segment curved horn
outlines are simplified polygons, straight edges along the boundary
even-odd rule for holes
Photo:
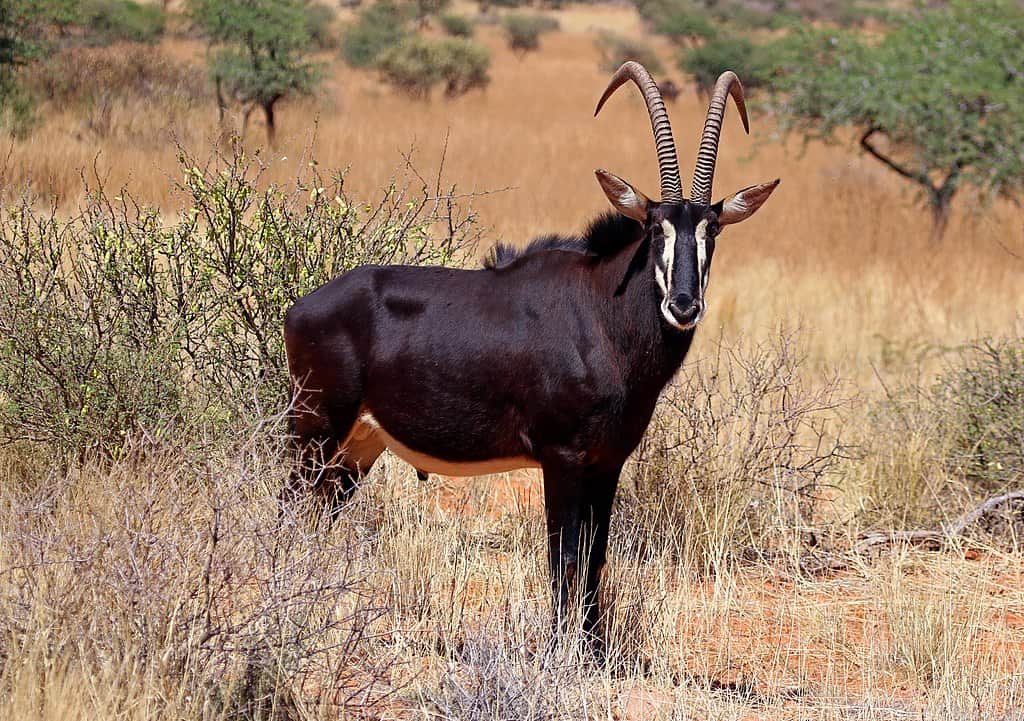
[[[742,85],[734,72],[727,70],[720,75],[715,85],[711,98],[696,161],[692,185],[691,200],[704,205],[710,205],[712,186],[716,163],[720,136],[727,98],[731,95],[739,112],[746,132],[750,132]]]
[[[594,115],[598,114],[606,101],[616,89],[629,80],[633,81],[642,92],[649,113],[654,134],[660,172],[662,202],[682,202],[683,198],[676,150],[666,109],[656,83],[647,70],[640,64],[634,61],[626,61],[615,73],[597,105]]]

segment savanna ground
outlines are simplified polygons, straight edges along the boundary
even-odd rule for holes
[[[337,718],[1007,719],[1024,717],[1024,563],[1012,532],[959,539],[943,550],[898,545],[853,552],[862,533],[882,529],[941,528],[1007,485],[971,486],[952,462],[954,405],[904,399],[955,375],[978,338],[1020,338],[1024,308],[1024,227],[1019,208],[1005,201],[986,206],[964,193],[942,242],[931,242],[926,215],[896,178],[848,146],[805,145],[776,136],[774,118],[756,114],[747,138],[731,110],[726,119],[714,196],[780,176],[783,184],[755,218],[725,233],[716,252],[707,315],[680,378],[623,480],[606,572],[608,659],[598,668],[571,643],[551,648],[540,478],[536,472],[418,482],[412,469],[385,455],[336,525],[315,527],[279,519],[276,495],[288,471],[279,418],[239,426],[231,445],[200,437],[175,445],[141,432],[126,453],[56,464],[32,444],[7,444],[0,452],[0,714],[11,719]],[[607,80],[592,40],[596,27],[640,34],[639,20],[627,7],[573,7],[557,13],[562,31],[544,36],[541,52],[514,56],[493,27],[477,30],[493,57],[490,87],[450,101],[415,102],[330,58],[327,81],[316,97],[283,106],[276,149],[259,149],[260,127],[251,127],[244,145],[268,166],[259,181],[291,186],[315,158],[319,168],[349,168],[344,190],[372,202],[411,155],[418,174],[455,183],[486,229],[480,252],[492,241],[522,242],[540,232],[576,230],[605,206],[592,170],[605,167],[653,193],[659,184],[649,125],[635,93],[618,94],[596,120],[591,111]],[[166,103],[115,101],[97,118],[79,108],[51,113],[26,141],[0,140],[5,204],[28,182],[63,214],[86,201],[83,181],[122,188],[171,217],[182,207],[180,148],[201,159],[214,153],[219,132],[214,104],[170,99]],[[691,168],[705,106],[688,91],[669,107],[683,168]],[[170,38],[158,49],[177,62],[202,63],[201,43]]]

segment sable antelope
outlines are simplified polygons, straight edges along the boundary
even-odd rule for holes
[[[386,447],[421,471],[466,476],[537,466],[543,469],[550,568],[559,618],[581,582],[587,630],[592,630],[598,618],[596,591],[606,552],[611,508],[621,469],[648,426],[660,392],[681,365],[704,312],[710,266],[720,228],[750,217],[770,195],[779,181],[748,187],[712,205],[710,196],[726,100],[731,95],[747,128],[743,89],[734,72],[723,73],[714,90],[701,139],[690,200],[683,197],[669,118],[653,78],[638,62],[627,62],[618,69],[597,105],[595,115],[618,87],[632,80],[643,93],[654,133],[661,178],[661,201],[652,201],[624,180],[604,170],[596,170],[598,182],[616,211],[599,216],[581,236],[541,236],[521,251],[499,246],[483,269],[365,265],[338,277],[296,302],[284,321],[287,355],[294,388],[293,430],[299,458],[284,496],[312,488],[335,512]]]

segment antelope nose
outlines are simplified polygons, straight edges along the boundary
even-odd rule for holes
[[[701,301],[685,293],[681,293],[672,300],[669,305],[669,309],[675,317],[681,324],[688,325],[694,323],[700,315],[702,308]]]

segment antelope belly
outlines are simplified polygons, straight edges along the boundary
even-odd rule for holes
[[[451,476],[475,476],[506,472],[523,468],[540,468],[540,463],[534,459],[526,456],[515,456],[468,462],[452,461],[434,457],[411,449],[389,434],[370,413],[365,413],[359,418],[362,424],[374,428],[374,432],[383,444],[396,455],[417,469],[426,472]]]

